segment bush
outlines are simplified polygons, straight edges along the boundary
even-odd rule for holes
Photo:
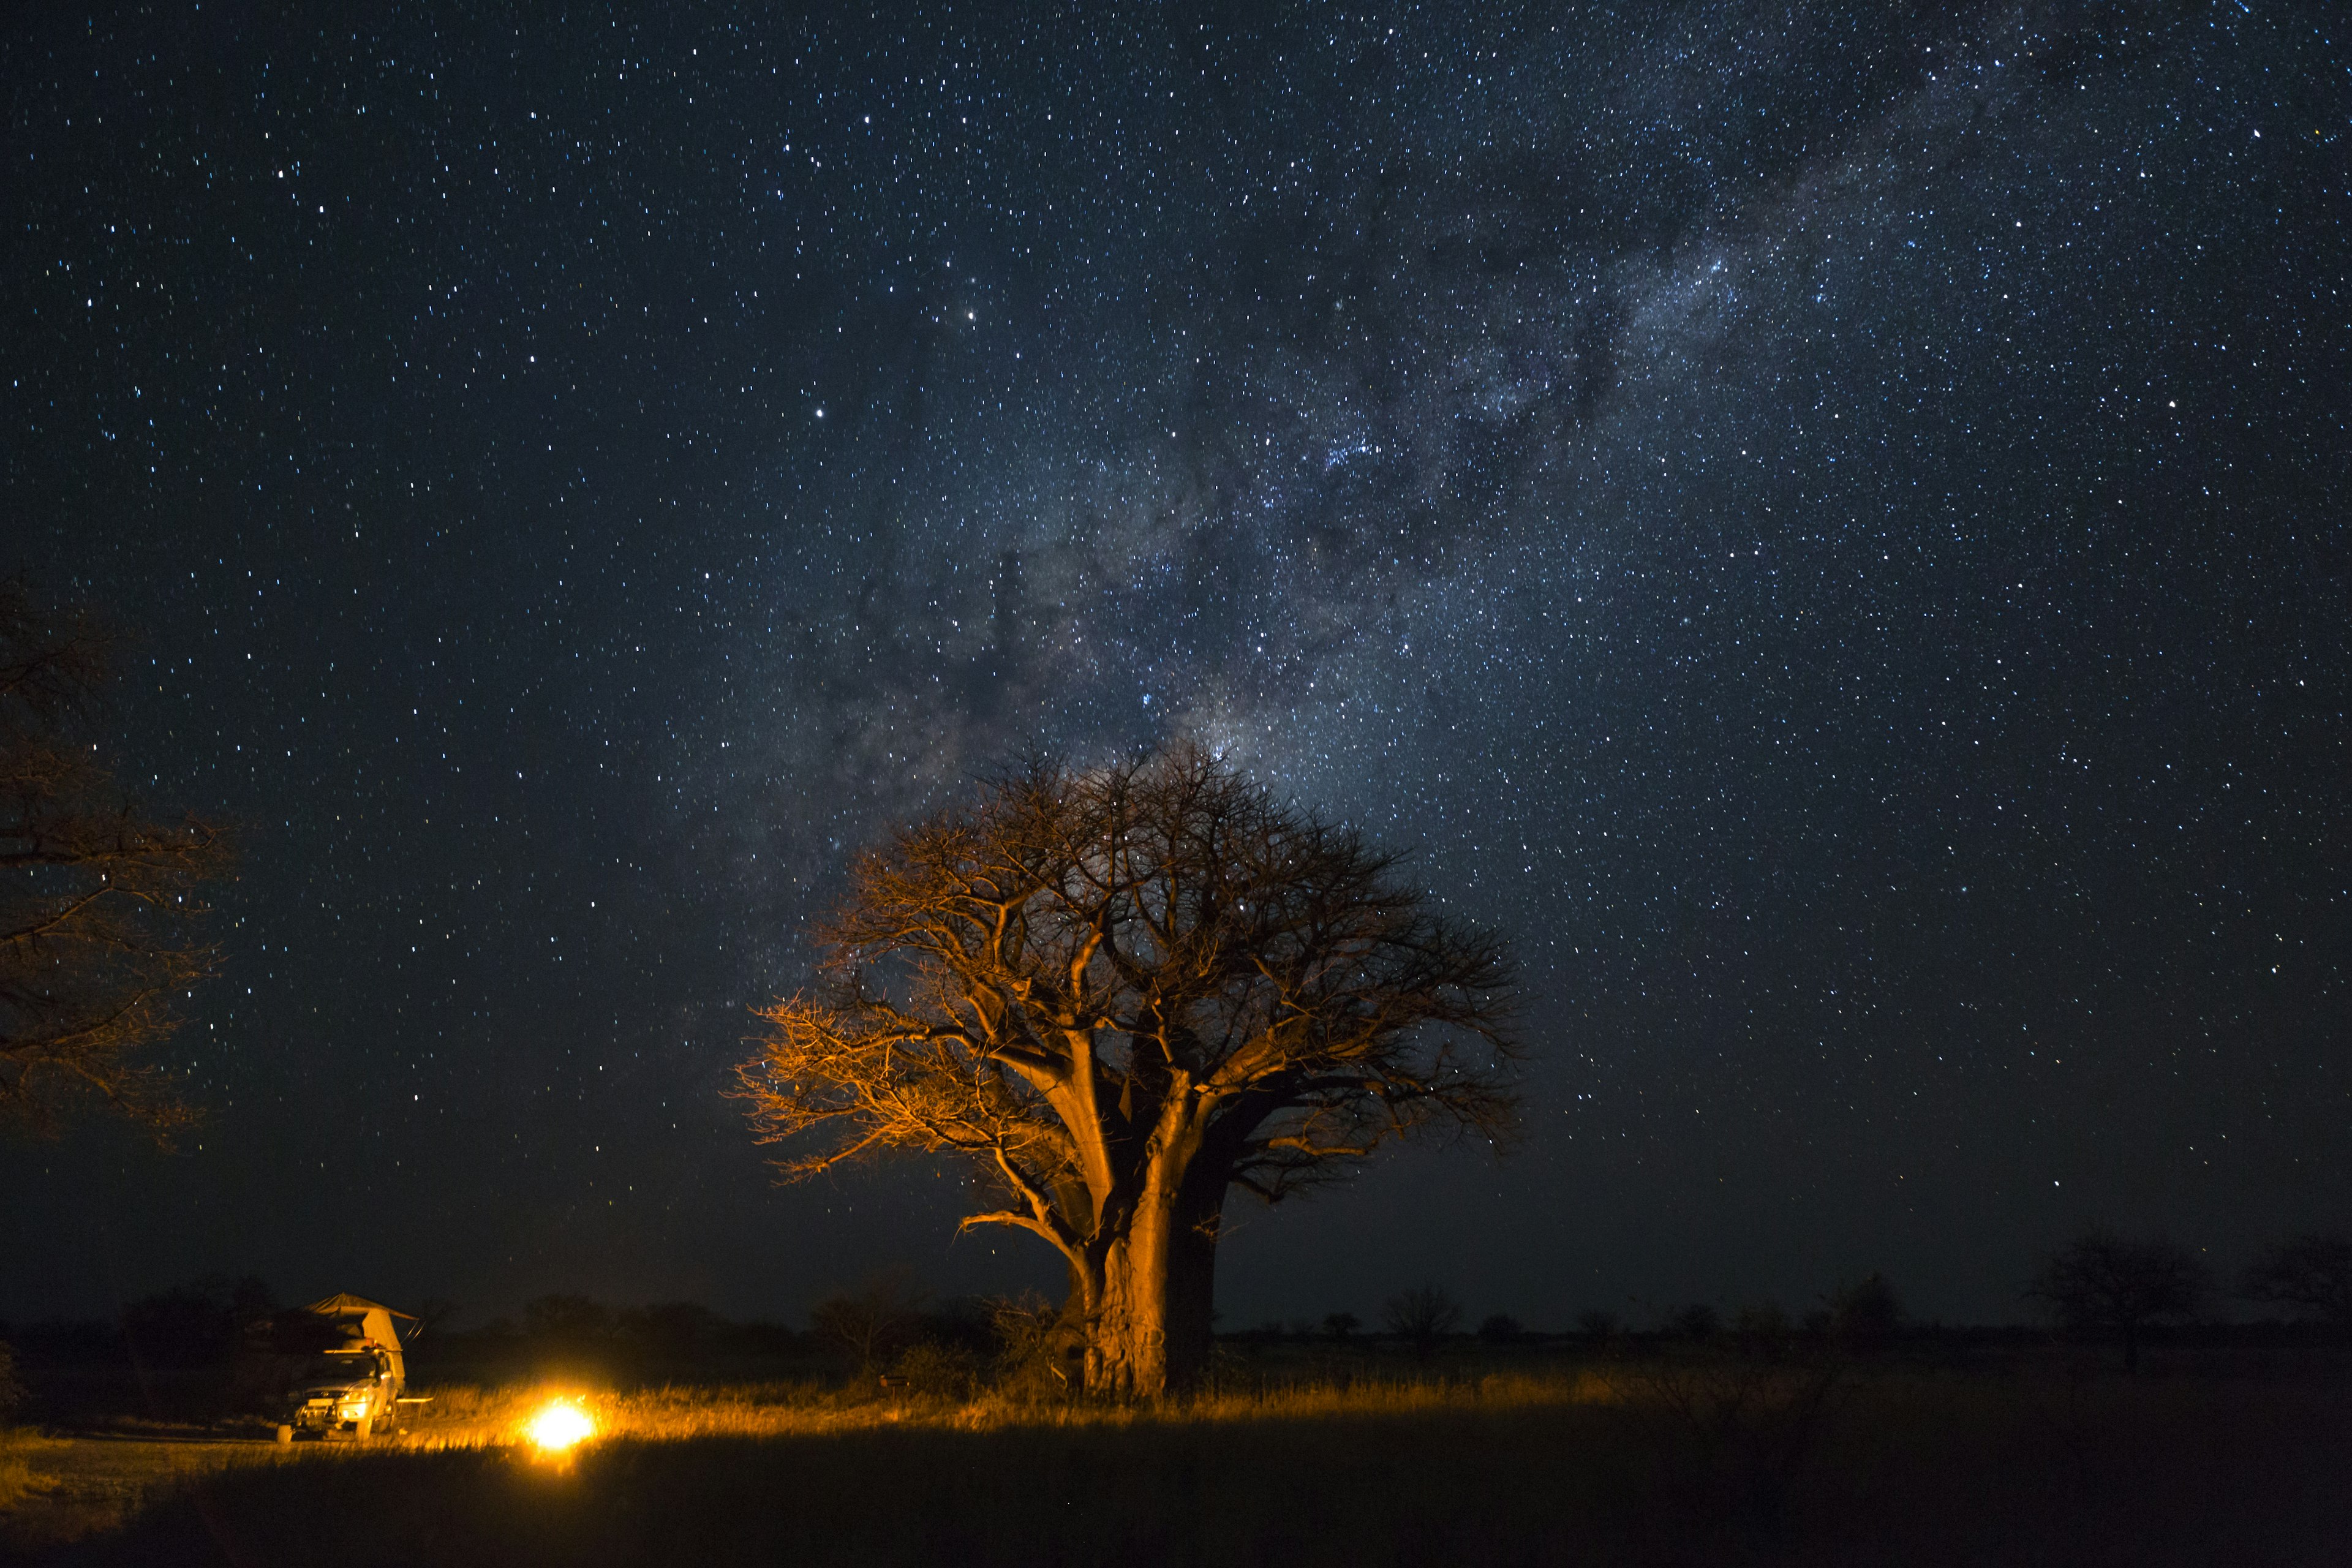
[[[26,1391],[17,1374],[14,1349],[5,1342],[0,1342],[0,1426],[7,1424],[26,1401]]]
[[[1829,1331],[1843,1348],[1852,1352],[1869,1352],[1883,1350],[1893,1343],[1902,1324],[1903,1311],[1898,1297],[1883,1275],[1874,1271],[1853,1285],[1841,1287],[1831,1298]]]
[[[894,1272],[878,1277],[856,1294],[836,1295],[817,1302],[811,1311],[812,1332],[845,1353],[858,1374],[869,1374],[914,1343],[920,1326],[918,1311],[922,1295],[905,1276]]]
[[[604,1340],[614,1332],[614,1314],[605,1304],[585,1296],[554,1293],[535,1298],[523,1305],[523,1331],[529,1338],[544,1342],[576,1344]]]
[[[1528,1337],[1525,1329],[1516,1319],[1507,1314],[1493,1314],[1484,1321],[1476,1331],[1478,1339],[1491,1346],[1517,1344]]]
[[[1074,1342],[1058,1310],[1034,1294],[992,1303],[992,1324],[997,1345],[994,1388],[999,1396],[1015,1404],[1041,1404],[1066,1400],[1078,1384],[1070,1363]]]
[[[960,1402],[971,1398],[977,1384],[977,1363],[970,1352],[960,1346],[923,1341],[910,1347],[899,1356],[893,1369],[893,1376],[909,1394],[919,1397]]]
[[[270,1290],[260,1279],[249,1276],[236,1280],[215,1276],[139,1299],[122,1309],[122,1328],[131,1353],[140,1363],[150,1367],[193,1368],[222,1363],[233,1353],[244,1326],[269,1314],[274,1305]]]
[[[1695,1342],[1703,1342],[1712,1339],[1721,1327],[1720,1314],[1714,1306],[1705,1303],[1694,1303],[1678,1311],[1671,1321],[1670,1329],[1676,1336]]]
[[[1777,1360],[1788,1354],[1796,1331],[1786,1311],[1776,1303],[1769,1301],[1742,1307],[1733,1316],[1731,1336],[1738,1353],[1752,1360]]]

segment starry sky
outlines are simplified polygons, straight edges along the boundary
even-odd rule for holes
[[[1237,1205],[1219,1277],[1226,1325],[1357,1310],[1423,1280],[1542,1326],[1588,1308],[1814,1299],[1877,1268],[1922,1317],[2012,1319],[2036,1253],[2092,1222],[2174,1236],[2223,1268],[2292,1229],[2352,1224],[2347,658],[2352,47],[2334,6],[2245,0],[1931,5],[726,6],[285,6],[222,2],[37,10],[7,50],[0,567],[131,626],[105,754],[144,797],[239,824],[243,873],[220,900],[227,963],[173,1047],[212,1117],[176,1155],[105,1125],[0,1152],[0,1317],[86,1310],[215,1269],[493,1312],[550,1289],[782,1317],[893,1263],[946,1293],[1054,1283],[1042,1247],[952,1233],[959,1175],[906,1163],[829,1185],[776,1189],[723,1087],[761,1003],[806,979],[805,931],[855,848],[1020,752],[1087,758],[1198,736],[1284,795],[1364,826],[1454,910],[1514,934],[1535,1063],[1520,1149],[1419,1149],[1279,1212]]]

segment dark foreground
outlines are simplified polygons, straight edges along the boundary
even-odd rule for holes
[[[1817,1405],[1797,1383],[1714,1384],[1685,1378],[1636,1379],[1585,1402],[1505,1399],[1419,1411],[1347,1395],[1328,1411],[957,1430],[948,1411],[908,1409],[902,1424],[824,1435],[609,1440],[556,1467],[513,1448],[371,1451],[225,1468],[168,1489],[120,1529],[37,1554],[56,1564],[584,1564],[789,1563],[799,1568],[907,1564],[1325,1565],[1774,1563],[1941,1564],[2323,1564],[2352,1561],[2352,1411],[2339,1379],[2284,1373],[2260,1378],[1882,1378],[1840,1387]]]

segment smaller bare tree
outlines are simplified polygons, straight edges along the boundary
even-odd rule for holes
[[[811,1328],[820,1337],[846,1352],[861,1375],[871,1375],[916,1340],[922,1294],[905,1275],[894,1271],[877,1276],[857,1292],[833,1296],[818,1302],[811,1311]]]
[[[2154,1324],[2193,1318],[2204,1308],[2211,1291],[2210,1275],[2202,1263],[2182,1247],[2160,1237],[2132,1241],[2095,1227],[2050,1257],[2024,1295],[2042,1303],[2062,1326],[2075,1332],[2111,1332],[2121,1338],[2126,1371],[2137,1371],[2141,1336]]]
[[[2352,1329],[2352,1237],[2324,1234],[2304,1234],[2278,1243],[2258,1257],[2242,1276],[2239,1293],[2246,1299],[2273,1305],[2296,1308],[2316,1315],[2338,1329]]]
[[[1425,1360],[1432,1356],[1444,1338],[1456,1330],[1462,1320],[1464,1309],[1444,1291],[1434,1285],[1424,1285],[1392,1297],[1383,1307],[1383,1322],[1391,1333],[1409,1342],[1417,1358]]]

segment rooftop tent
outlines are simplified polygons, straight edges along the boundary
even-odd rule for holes
[[[390,1357],[396,1374],[405,1376],[400,1340],[394,1321],[395,1318],[416,1321],[415,1315],[396,1311],[380,1303],[348,1293],[337,1293],[310,1304],[304,1310],[332,1321],[341,1328],[346,1338],[361,1338],[383,1349]]]

